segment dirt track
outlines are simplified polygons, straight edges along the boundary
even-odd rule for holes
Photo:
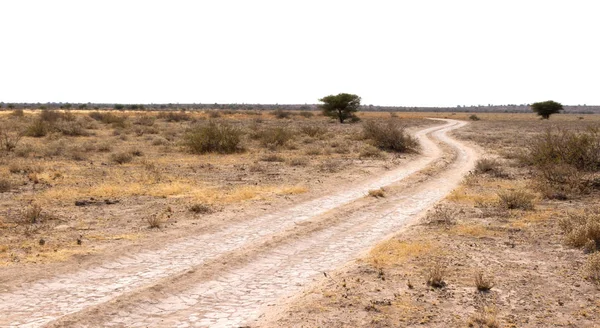
[[[44,325],[154,327],[158,326],[179,327],[195,326],[232,327],[249,324],[265,311],[265,306],[297,291],[316,277],[350,260],[430,207],[456,186],[466,172],[470,170],[476,158],[473,150],[446,136],[446,132],[462,127],[466,123],[449,120],[447,124],[419,131],[417,135],[423,146],[423,156],[402,167],[391,170],[384,175],[333,195],[317,199],[227,227],[216,233],[174,241],[159,252],[145,252],[125,257],[87,269],[22,286],[0,295],[0,313],[7,314],[0,317],[0,326],[40,326]],[[453,160],[428,178],[416,180],[413,175],[451,156]],[[367,191],[390,185],[398,186],[383,199],[365,198]],[[445,143],[444,149],[453,149],[452,156],[438,147],[435,142]]]

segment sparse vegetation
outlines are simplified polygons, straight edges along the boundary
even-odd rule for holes
[[[121,152],[113,154],[110,156],[110,160],[115,163],[120,164],[130,163],[133,159],[133,155],[129,152]]]
[[[381,187],[380,189],[370,190],[368,191],[368,195],[375,198],[384,198],[385,196],[385,192]]]
[[[189,210],[194,213],[197,214],[208,214],[213,212],[213,211],[209,205],[199,203],[191,206]]]

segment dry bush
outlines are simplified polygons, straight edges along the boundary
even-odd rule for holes
[[[455,217],[456,213],[452,208],[439,204],[432,209],[432,210],[428,212],[427,221],[431,224],[443,224],[450,225],[455,223]]]
[[[385,196],[385,191],[381,188],[379,189],[373,190],[369,190],[368,193],[369,196],[376,198],[384,198]]]
[[[120,152],[111,155],[110,158],[111,161],[118,164],[123,164],[131,162],[133,159],[133,155],[129,152]]]
[[[127,125],[127,121],[126,123],[127,118],[126,116],[116,115],[112,113],[108,112],[104,113],[100,112],[93,112],[88,115],[95,120],[100,121],[103,123],[107,124],[111,124],[113,128],[125,128]]]
[[[486,292],[492,289],[494,285],[494,280],[490,277],[485,277],[482,272],[479,272],[475,274],[475,285],[478,291]]]
[[[187,114],[182,112],[178,112],[171,111],[167,112],[160,112],[157,117],[157,118],[166,120],[168,122],[173,122],[190,121],[192,118]]]
[[[479,328],[499,328],[500,325],[497,319],[497,308],[493,307],[482,306],[471,316],[468,322],[468,327]]]
[[[480,119],[477,115],[473,114],[469,116],[469,119],[473,121],[479,121]]]
[[[559,225],[565,236],[565,242],[569,245],[575,247],[584,247],[587,251],[592,252],[600,248],[600,207],[593,207],[578,213],[569,213],[567,217],[559,219]]]
[[[80,122],[72,121],[62,121],[62,120],[55,123],[53,127],[57,131],[67,136],[85,136],[89,135],[89,134]]]
[[[475,165],[475,170],[474,172],[478,174],[484,174],[488,173],[491,174],[495,174],[500,172],[500,163],[498,160],[489,158],[482,158],[477,161]]]
[[[15,174],[23,174],[25,175],[33,173],[40,173],[44,170],[41,166],[35,165],[30,164],[24,161],[12,161],[9,165],[9,172]]]
[[[368,121],[363,124],[363,134],[365,138],[372,140],[375,146],[381,149],[396,152],[416,152],[419,148],[419,144],[416,139],[406,133],[403,127],[395,120],[391,120],[382,124],[375,121]]]
[[[586,278],[590,279],[596,283],[600,283],[600,252],[595,252],[597,253],[590,254],[588,258],[584,267],[584,271]]]
[[[269,154],[264,156],[259,160],[266,162],[285,162],[285,158],[280,155],[276,154]]]
[[[501,208],[509,209],[532,210],[534,207],[534,203],[535,195],[523,190],[508,190],[504,191],[497,192],[498,198],[498,206]]]
[[[25,134],[26,136],[38,138],[46,136],[50,128],[48,123],[40,119],[37,119],[32,122],[26,129]]]
[[[272,114],[277,118],[280,119],[285,119],[290,118],[292,114],[289,112],[278,109],[279,110],[275,110]]]
[[[45,109],[41,111],[39,115],[39,119],[42,121],[53,123],[59,120],[59,119],[63,119],[63,113],[59,112],[60,111],[52,110]]]
[[[261,130],[257,130],[254,134],[254,138],[260,139],[262,145],[269,148],[274,148],[283,146],[287,144],[294,136],[293,131],[290,131],[290,129],[283,127],[274,127]]]
[[[139,116],[134,122],[135,125],[149,126],[153,126],[156,118],[152,116]]]
[[[368,145],[360,149],[359,156],[359,158],[367,158],[380,159],[385,157],[384,153],[378,148],[370,145]]]
[[[321,163],[318,167],[319,171],[323,172],[334,173],[340,171],[342,168],[342,162],[339,160],[332,159],[334,160],[328,160]]]
[[[444,281],[446,273],[446,268],[440,261],[432,263],[426,272],[426,285],[436,288],[441,288],[447,285],[445,281]]]
[[[322,152],[321,148],[315,147],[310,147],[312,148],[308,148],[305,152],[306,155],[312,156],[321,155],[322,153]]]
[[[212,112],[211,110],[208,114],[210,118],[220,118],[221,116],[221,115],[218,111],[214,110]]]
[[[11,151],[15,149],[23,136],[23,132],[19,128],[18,126],[9,126],[3,125],[5,126],[0,126],[0,149],[3,149],[7,151]]]
[[[308,165],[309,161],[307,158],[301,157],[297,157],[289,160],[288,162],[290,166],[299,166],[303,167]]]
[[[328,131],[325,127],[317,125],[304,125],[300,127],[300,131],[306,135],[307,135],[314,138],[314,137],[318,137],[325,134]]]
[[[29,208],[22,212],[21,223],[30,224],[40,223],[43,220],[44,216],[42,212],[42,208],[40,205],[36,204],[32,204]]]
[[[13,186],[12,182],[6,177],[1,177],[0,175],[0,193],[2,193],[7,192],[11,190]]]
[[[223,153],[233,153],[242,150],[241,145],[242,132],[239,128],[223,123],[218,123],[211,121],[207,124],[203,125],[197,125],[187,130],[183,137],[183,144],[191,153],[200,154],[212,152]]]
[[[213,212],[213,211],[210,206],[203,204],[198,203],[193,205],[189,208],[190,211],[196,214],[208,214]]]
[[[16,117],[24,117],[24,113],[23,109],[15,109],[11,112],[11,116]]]
[[[549,129],[543,134],[530,141],[527,151],[520,158],[523,163],[538,167],[542,167],[550,165],[563,164],[571,165],[580,170],[589,171],[600,171],[600,130],[596,128],[579,133],[560,129],[553,131]]]
[[[96,149],[99,152],[110,152],[112,149],[112,147],[110,143],[104,142],[106,143],[99,144]]]
[[[570,198],[574,195],[586,194],[592,191],[593,183],[593,176],[579,170],[573,166],[565,164],[544,165],[537,169],[534,175],[534,185],[537,190],[540,191],[545,198],[564,200]]]
[[[314,116],[314,114],[312,112],[308,111],[302,111],[297,114],[299,115],[306,118],[310,118]]]

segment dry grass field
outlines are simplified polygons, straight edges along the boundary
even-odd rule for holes
[[[600,117],[595,115],[576,116],[555,115],[548,121],[541,121],[533,115],[513,114],[476,114],[479,119],[454,132],[455,136],[478,146],[485,155],[478,162],[475,170],[440,204],[392,238],[379,244],[361,258],[321,278],[317,284],[307,288],[304,293],[273,309],[258,326],[265,327],[539,327],[600,327],[600,214],[598,161]],[[472,114],[451,115],[430,113],[426,115],[468,120]],[[553,144],[555,153],[549,155],[548,144]],[[406,114],[417,118],[423,114]]]
[[[85,260],[91,255],[111,254],[122,247],[153,242],[225,225],[250,215],[324,194],[334,185],[350,183],[368,175],[377,173],[408,159],[411,155],[393,155],[380,150],[362,137],[362,124],[339,124],[316,113],[235,111],[179,112],[84,112],[37,111],[0,112],[0,132],[3,137],[0,164],[0,261],[3,280],[20,279],[15,273],[27,266],[32,279],[35,271],[60,270]],[[231,150],[202,152],[201,145],[194,144],[194,133],[211,124],[239,137],[239,141]],[[407,128],[438,124],[419,117],[397,119]],[[381,120],[391,118],[389,113],[367,113],[361,115],[364,120]]]

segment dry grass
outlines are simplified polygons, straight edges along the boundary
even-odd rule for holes
[[[386,191],[382,188],[374,190],[370,190],[369,189],[368,194],[370,197],[379,198],[383,198],[386,196],[385,192]]]
[[[401,265],[413,258],[421,256],[421,255],[435,253],[437,249],[435,244],[428,242],[406,242],[394,239],[376,245],[369,253],[369,262],[376,267],[389,267]]]
[[[500,324],[497,318],[498,312],[496,308],[492,307],[482,306],[469,318],[468,323],[468,327],[479,328],[499,328]]]
[[[445,278],[447,271],[446,265],[438,261],[433,261],[426,270],[426,284],[434,288],[441,288],[446,286]]]
[[[586,263],[584,269],[585,274],[587,278],[595,282],[600,284],[600,252],[596,252],[592,254],[591,254],[586,261]]]
[[[534,206],[535,195],[532,194],[524,190],[503,190],[498,192],[498,206],[505,209],[533,210]]]

